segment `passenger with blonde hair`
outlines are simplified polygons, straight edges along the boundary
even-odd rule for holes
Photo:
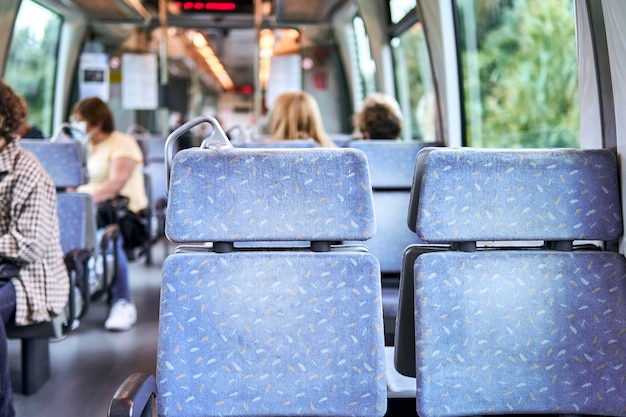
[[[326,147],[336,147],[335,143],[328,137],[324,129],[318,105],[314,98],[309,94],[305,92],[289,92],[281,94],[277,97],[270,112],[269,117],[270,136],[272,140],[313,139],[321,146]]]
[[[361,111],[358,113],[356,123],[358,130],[361,132],[363,139],[399,139],[402,129],[403,117],[399,106],[395,99],[383,93],[375,93],[368,96],[364,101]]]

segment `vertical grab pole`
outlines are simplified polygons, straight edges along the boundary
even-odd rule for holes
[[[158,7],[159,5],[159,22],[161,27],[162,33],[160,41],[160,100],[161,128],[161,133],[165,138],[169,133],[168,119],[169,117],[169,99],[167,96],[167,87],[169,83],[169,78],[167,65],[168,61],[167,51],[168,47],[167,6],[167,0],[159,0]]]
[[[259,78],[260,76],[260,53],[259,46],[260,32],[263,20],[263,4],[262,0],[255,0],[254,9],[254,24],[256,36],[253,56],[254,90],[254,100],[253,104],[254,112],[255,125],[258,126],[258,123],[261,119],[263,106],[262,102],[264,94],[261,90],[262,86]]]

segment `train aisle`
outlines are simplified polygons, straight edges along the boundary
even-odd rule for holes
[[[20,393],[20,340],[9,340],[11,373],[15,394],[15,406],[18,417],[85,417],[106,416],[110,399],[123,380],[133,372],[155,372],[158,325],[158,314],[161,264],[163,260],[163,242],[159,242],[153,249],[153,264],[147,267],[141,259],[130,263],[131,285],[138,312],[138,322],[130,331],[117,333],[106,331],[103,326],[109,310],[104,299],[92,304],[88,313],[82,320],[79,328],[63,340],[51,343],[50,348],[52,377],[35,395],[25,396]]]

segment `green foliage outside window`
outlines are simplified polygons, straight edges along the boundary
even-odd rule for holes
[[[29,119],[30,123],[40,128],[46,136],[50,136],[53,128],[52,123],[54,100],[54,91],[57,62],[56,58],[62,20],[60,16],[38,5],[30,0],[25,0],[19,10],[13,36],[4,80],[19,94],[24,96],[29,107]]]
[[[579,147],[579,134],[578,76],[575,23],[572,1],[563,0],[496,0],[492,1],[462,0],[459,4],[463,50],[462,59],[467,135],[467,144],[476,147]]]

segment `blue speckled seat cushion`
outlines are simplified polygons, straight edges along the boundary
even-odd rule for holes
[[[516,240],[609,240],[618,238],[622,232],[622,217],[615,155],[607,150],[555,149],[551,150],[513,150],[432,148],[425,151],[416,169],[416,183],[421,187],[418,194],[414,189],[412,206],[417,207],[416,218],[417,234],[423,241],[436,243],[445,242]]]
[[[57,188],[76,187],[86,182],[87,176],[86,165],[86,161],[82,144],[78,142],[51,142],[47,140],[23,139],[20,142],[20,146],[35,155],[51,178]]]
[[[377,234],[364,243],[379,260],[381,267],[381,271],[385,274],[399,274],[401,269],[402,255],[407,246],[421,242],[416,235],[407,228],[405,222],[409,196],[407,192],[397,191],[375,192],[373,198],[376,216]]]
[[[168,257],[163,266],[157,372],[159,416],[268,416],[291,415],[324,416],[383,416],[386,408],[386,393],[380,281],[378,261],[369,253],[343,252],[277,251],[273,252],[193,253],[177,253]]]
[[[204,242],[282,241],[322,241],[367,240],[375,234],[376,228],[367,160],[362,152],[354,149],[328,148],[304,149],[233,149],[222,151],[194,148],[177,152],[172,165],[166,225],[166,234],[170,240],[181,243]]]
[[[561,252],[532,250],[524,251],[426,252],[415,261],[415,306],[417,378],[417,410],[419,415],[427,417],[485,414],[527,414],[540,413],[626,415],[625,365],[626,361],[626,330],[624,308],[626,297],[626,263],[622,255],[610,252],[590,251]]]
[[[62,193],[57,193],[57,212],[59,220],[60,235],[63,252],[67,253],[72,250],[86,248],[86,249],[95,250],[96,244],[95,218],[93,214],[93,204],[91,195],[83,193],[68,192]]]
[[[370,167],[371,182],[374,189],[404,189],[409,191],[412,185],[416,158],[419,151],[429,146],[437,146],[433,143],[413,141],[408,142],[395,140],[353,140],[346,145],[350,147],[361,150],[366,154]]]
[[[469,252],[442,250],[418,254],[411,271],[405,271],[403,278],[414,278],[415,353],[418,414],[423,417],[498,414],[589,414],[626,416],[625,374],[626,352],[622,347],[626,344],[624,305],[626,297],[626,263],[622,254],[608,251],[574,250],[507,249],[508,241],[536,241],[615,240],[623,233],[616,158],[609,150],[543,149],[539,150],[445,149],[431,148],[418,155],[409,219],[414,215],[417,235],[427,242],[448,243],[492,241],[490,248]]]
[[[406,219],[417,153],[423,148],[435,144],[413,141],[409,142],[394,140],[352,140],[346,146],[361,150],[365,153],[369,165],[376,217],[377,231],[376,235],[364,243],[379,260],[382,274],[400,274],[402,254],[407,246],[422,242],[406,226]]]

